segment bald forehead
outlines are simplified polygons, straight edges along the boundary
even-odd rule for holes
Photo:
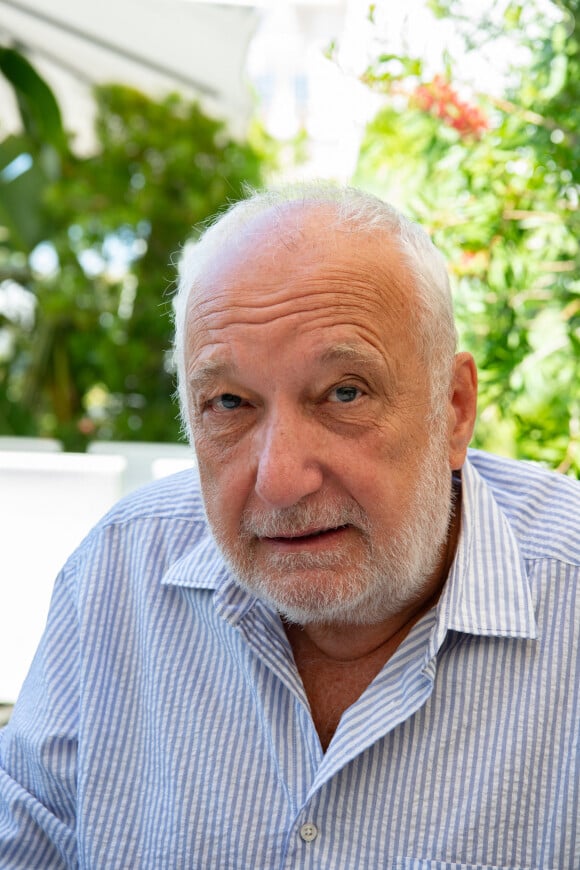
[[[218,290],[242,285],[246,275],[255,273],[256,269],[279,271],[278,277],[297,275],[315,269],[337,275],[351,273],[353,281],[358,273],[375,272],[378,291],[381,287],[387,296],[403,287],[406,297],[412,292],[413,279],[401,253],[399,241],[393,233],[383,228],[365,226],[361,221],[350,221],[341,217],[338,206],[330,202],[312,202],[308,201],[276,204],[244,220],[242,224],[231,227],[205,260],[197,275],[194,288],[196,298],[212,295]]]
[[[290,254],[295,256],[295,265],[297,269],[312,250],[333,251],[340,245],[340,239],[362,231],[357,227],[347,226],[346,222],[340,220],[335,206],[329,203],[289,202],[273,205],[226,228],[222,238],[218,234],[217,242],[204,270],[205,274],[210,273],[221,266],[226,259],[243,254],[249,261],[262,256],[273,257]]]
[[[232,337],[253,336],[257,342],[260,329],[269,328],[273,347],[277,345],[275,335],[287,325],[297,333],[314,332],[322,344],[332,332],[333,340],[343,342],[357,336],[382,354],[386,338],[394,345],[403,341],[409,355],[416,349],[413,325],[416,313],[413,288],[399,252],[385,232],[359,230],[342,231],[328,223],[329,211],[318,206],[307,209],[293,209],[274,222],[264,213],[248,224],[233,245],[228,245],[207,266],[190,296],[186,319],[185,332],[190,362],[201,355],[210,356],[219,347],[222,354]]]

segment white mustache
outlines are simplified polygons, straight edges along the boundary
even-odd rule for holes
[[[306,534],[310,534],[349,525],[356,527],[365,532],[369,529],[368,517],[356,502],[340,503],[327,502],[322,504],[298,503],[288,508],[273,511],[259,510],[248,511],[242,516],[241,531],[244,536],[261,538],[294,537]]]

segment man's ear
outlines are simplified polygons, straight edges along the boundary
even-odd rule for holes
[[[450,391],[449,405],[451,425],[449,439],[449,458],[451,470],[456,470],[460,468],[465,460],[467,449],[473,434],[476,418],[477,394],[477,372],[475,362],[471,354],[463,352],[456,354],[454,360],[453,373]]]

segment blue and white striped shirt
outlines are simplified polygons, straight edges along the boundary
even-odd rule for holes
[[[448,870],[494,868],[572,870],[580,867],[580,654],[580,485],[531,466],[472,452],[463,470],[462,529],[455,559],[440,603],[417,624],[359,700],[345,712],[328,751],[323,754],[287,640],[278,617],[231,581],[207,530],[194,473],[187,472],[144,489],[120,503],[86,539],[57,580],[46,631],[10,723],[0,735],[0,868],[174,869],[257,868]]]

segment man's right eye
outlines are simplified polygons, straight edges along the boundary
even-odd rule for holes
[[[225,393],[216,397],[209,403],[211,408],[218,411],[228,411],[235,410],[241,406],[243,402],[242,398],[236,394]]]

